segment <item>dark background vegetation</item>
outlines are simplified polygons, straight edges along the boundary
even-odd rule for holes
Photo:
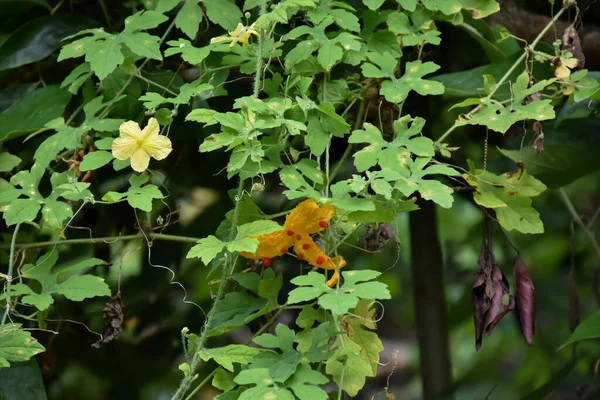
[[[569,336],[569,288],[571,268],[583,319],[600,307],[593,289],[593,273],[600,265],[587,236],[576,226],[571,232],[572,217],[555,187],[533,200],[546,227],[543,235],[509,235],[530,269],[535,286],[537,330],[532,348],[526,346],[514,317],[504,320],[476,353],[470,299],[481,238],[483,215],[464,192],[456,192],[454,208],[445,210],[428,206],[410,215],[400,215],[395,226],[401,243],[397,247],[392,240],[377,256],[362,251],[362,230],[342,249],[351,269],[369,268],[384,271],[383,279],[390,287],[394,299],[384,302],[385,313],[378,327],[385,346],[379,377],[368,382],[360,398],[385,398],[384,387],[398,399],[420,399],[421,381],[413,288],[430,287],[432,313],[421,327],[421,335],[440,331],[448,337],[453,391],[456,399],[559,399],[600,398],[594,372],[600,349],[598,341],[582,342],[574,359],[570,348],[555,351]],[[155,266],[168,266],[187,289],[187,297],[207,311],[211,305],[211,278],[200,261],[184,259],[190,245],[156,240],[148,254],[141,239],[124,242],[59,247],[66,258],[77,259],[94,256],[113,262],[102,271],[115,292],[119,266],[122,262],[122,294],[125,305],[125,329],[120,338],[100,349],[91,348],[102,328],[103,298],[77,303],[58,300],[49,317],[49,328],[61,334],[35,331],[34,335],[48,350],[36,358],[50,399],[168,399],[181,378],[177,366],[182,360],[180,329],[186,325],[192,332],[199,331],[205,318],[197,307],[183,302],[184,291],[169,282],[169,272]],[[79,61],[56,62],[59,39],[86,27],[102,26],[109,31],[122,29],[123,19],[142,6],[137,1],[48,0],[53,12],[36,1],[1,1],[0,6],[0,61],[23,51],[27,44],[42,57],[36,62],[15,68],[0,68],[0,117],[24,93],[36,87],[60,83]],[[165,206],[150,218],[180,209],[163,232],[199,238],[212,234],[232,205],[226,192],[234,186],[221,171],[228,157],[221,152],[198,154],[197,147],[211,131],[182,120],[187,111],[182,108],[170,131],[175,150],[161,166],[170,195]],[[424,57],[443,66],[439,73],[465,71],[489,62],[475,40],[450,24],[440,24],[442,46],[425,48]],[[131,208],[122,203],[110,206],[86,206],[67,232],[68,238],[113,236],[138,232]],[[492,21],[508,21],[512,32],[531,41],[552,15],[548,1],[501,1],[503,9]],[[457,115],[447,113],[452,97],[422,98],[409,96],[403,112],[427,118],[427,135],[438,137]],[[595,115],[599,105],[595,101],[584,118],[564,120],[554,131],[579,137],[561,144],[585,143],[588,151],[600,155],[600,119]],[[600,208],[600,175],[596,172],[577,179],[564,188],[580,214],[588,221]],[[587,41],[583,41],[590,69],[600,70],[600,4],[590,1],[580,4]],[[453,155],[452,162],[464,167],[468,158],[482,164],[485,129],[471,126],[452,135],[451,143],[462,148]],[[498,152],[496,147],[520,148],[521,132],[510,132],[505,136],[490,132],[487,166],[492,171],[509,171],[517,166]],[[178,87],[193,73],[173,58],[150,63],[147,72],[166,86]],[[268,179],[265,192],[254,192],[254,199],[267,214],[288,209],[274,176]],[[137,100],[146,84],[137,80],[125,91],[132,101],[114,112],[116,118],[137,119],[144,111]],[[106,169],[98,171],[91,181],[97,195],[122,186],[128,177]],[[251,80],[226,85],[230,95],[208,100],[211,109],[229,110],[234,98],[251,93]],[[515,252],[500,232],[494,231],[495,256],[507,276],[511,276]],[[2,143],[12,154],[30,154],[43,139],[43,135],[24,144],[20,138]],[[212,340],[212,346],[245,341],[257,327],[252,326]],[[302,271],[282,258],[272,265],[285,275],[284,283]],[[124,78],[117,75],[99,87],[105,98],[113,96]],[[444,363],[444,353],[433,340],[420,348],[440,355],[431,364]],[[195,44],[201,45],[222,32],[213,27],[198,34]],[[334,160],[343,152],[346,143],[338,140],[332,147]],[[1,221],[2,243],[9,243],[11,232]],[[197,397],[210,400],[217,392],[207,389]],[[294,314],[283,314],[281,321],[292,324]],[[65,113],[66,117],[79,105],[74,100]],[[424,255],[425,259],[411,258],[411,249]],[[353,71],[340,69],[333,73],[343,77]],[[341,175],[353,173],[350,160]],[[435,317],[444,315],[442,299],[446,302],[446,320]],[[5,262],[8,254],[3,246],[1,261]],[[551,143],[552,120],[546,133]],[[213,367],[209,364],[200,371],[201,376]],[[443,272],[442,288],[436,278]],[[600,163],[591,156],[587,163]]]

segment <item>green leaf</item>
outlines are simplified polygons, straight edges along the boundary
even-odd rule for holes
[[[550,100],[538,100],[527,102],[523,105],[524,101],[527,96],[538,92],[555,81],[554,79],[540,81],[531,87],[529,87],[529,75],[524,71],[512,86],[512,91],[513,95],[511,105],[505,106],[499,102],[486,98],[480,100],[481,107],[467,118],[459,118],[457,125],[483,125],[493,130],[504,133],[516,122],[529,119],[541,121],[555,118],[555,113]]]
[[[372,370],[370,364],[362,359],[360,346],[350,340],[346,345],[344,349],[339,350],[334,357],[326,363],[326,372],[333,376],[335,382],[352,397],[357,395],[360,389],[364,386],[367,376],[371,376]]]
[[[198,31],[200,23],[202,22],[203,14],[202,10],[197,0],[184,0],[184,4],[178,13],[175,19],[175,25],[192,40],[194,39]]]
[[[500,6],[496,0],[460,0],[463,6],[463,8],[471,12],[474,19],[479,19],[484,18],[500,10]]]
[[[275,381],[283,383],[291,376],[293,375],[302,358],[302,354],[294,350],[287,350],[281,354],[273,352],[264,352],[256,356],[252,361],[250,368],[256,368],[260,369],[264,368],[268,368],[269,374]]]
[[[334,40],[330,40],[320,47],[318,52],[317,59],[319,63],[326,71],[330,71],[338,62],[342,60],[344,54],[342,48],[336,45],[336,43]]]
[[[359,21],[357,16],[350,12],[343,9],[334,9],[329,11],[329,15],[332,16],[336,24],[340,27],[347,30],[355,32],[360,32],[360,26]]]
[[[330,310],[333,314],[338,316],[346,314],[350,309],[355,307],[358,304],[359,298],[352,294],[343,293],[339,292],[337,293],[328,293],[320,297],[318,301],[319,305],[325,309]]]
[[[242,13],[238,7],[228,0],[203,0],[208,18],[213,22],[230,31],[233,31],[240,22],[242,18]]]
[[[52,294],[61,294],[73,301],[81,301],[87,298],[102,296],[110,296],[110,289],[103,279],[99,277],[91,275],[74,275],[59,283],[62,274],[102,263],[102,261],[97,259],[92,259],[87,262],[77,264],[65,267],[57,271],[53,271],[53,267],[58,259],[58,252],[54,250],[39,257],[36,265],[26,264],[22,269],[22,277],[37,281],[41,287],[41,292],[38,293],[31,290],[30,293],[22,298],[22,303],[33,305],[41,311],[46,310],[53,302]]]
[[[326,316],[323,310],[319,308],[315,309],[314,307],[309,305],[305,305],[300,312],[296,320],[296,324],[303,329],[307,329],[311,328],[316,321],[321,322],[325,320]]]
[[[369,60],[375,64],[367,63],[363,63],[362,68],[363,75],[366,77],[380,78],[393,77],[395,76],[394,71],[399,60],[388,53],[381,54],[379,53],[369,53],[368,56]]]
[[[109,37],[103,40],[99,40],[92,43],[87,50],[85,60],[90,63],[90,68],[100,80],[104,79],[120,65],[124,61],[124,57],[121,51],[121,45],[116,37]]]
[[[112,161],[114,157],[111,152],[103,151],[94,151],[86,154],[83,159],[79,166],[80,171],[96,170]]]
[[[233,374],[226,371],[220,368],[216,372],[212,381],[212,385],[216,388],[226,392],[230,391],[237,385],[233,380]]]
[[[258,248],[259,240],[255,238],[244,237],[228,243],[227,244],[227,249],[232,252],[245,252],[254,253]]]
[[[176,41],[170,41],[166,43],[171,46],[173,46],[164,51],[165,56],[170,56],[176,54],[181,54],[182,59],[187,62],[193,65],[197,65],[201,63],[210,53],[210,47],[204,47],[200,48],[194,47],[190,41],[184,39],[180,39]],[[187,120],[190,114],[187,115]],[[197,110],[192,110],[193,112]]]
[[[60,89],[58,85],[49,85],[47,86],[25,94],[19,100],[16,104],[0,115],[0,144],[6,140],[21,136],[27,133],[41,128],[49,122],[61,116],[66,106],[72,98],[68,91]]]
[[[254,357],[262,352],[261,349],[250,347],[243,345],[232,344],[224,347],[199,350],[200,357],[205,361],[213,360],[229,371],[233,372],[234,368],[232,363],[238,363],[244,365],[250,363]]]
[[[267,368],[256,368],[254,369],[250,369],[242,370],[234,379],[235,382],[240,385],[247,385],[251,384],[264,385],[271,385],[273,382],[270,376]]]
[[[10,362],[21,362],[29,360],[32,357],[46,350],[36,339],[32,337],[30,332],[19,329],[22,324],[12,323],[0,325],[0,368],[10,366]]]
[[[0,381],[6,383],[0,386],[0,398],[5,399],[24,399],[47,400],[47,397],[40,369],[35,359],[31,359],[28,361],[18,362],[10,366],[10,368],[4,368],[0,369]],[[0,366],[8,364],[0,361]]]
[[[132,175],[129,181],[131,185],[126,194],[128,203],[133,207],[150,213],[152,209],[152,199],[162,198],[163,196],[158,187],[152,184],[148,184],[143,186],[140,186],[149,180],[147,175],[141,174],[143,175]]]
[[[347,211],[375,211],[375,204],[371,200],[362,198],[355,198],[351,198],[333,199],[332,204],[338,208]]]
[[[316,42],[312,40],[305,40],[299,42],[294,48],[289,51],[285,57],[285,67],[287,71],[290,71],[294,66],[298,64],[302,61],[308,59],[316,48],[317,46]]]
[[[270,334],[263,334],[254,338],[252,341],[257,344],[263,347],[272,348],[276,348],[280,349],[284,351],[289,350],[293,350],[293,346],[295,334],[293,330],[282,324],[277,324],[275,329],[277,336]]]
[[[99,277],[91,275],[83,275],[81,276],[71,276],[59,285],[56,290],[56,294],[61,294],[73,301],[81,301],[87,298],[99,296],[110,296],[110,289],[103,279]]]
[[[229,331],[234,330],[246,325],[253,320],[268,312],[271,308],[270,303],[267,299],[253,297],[245,293],[234,292],[226,294],[215,310],[213,327],[207,336],[217,336]]]
[[[3,217],[8,227],[9,226],[32,221],[36,218],[41,206],[40,202],[32,199],[15,199],[10,204],[2,206],[0,209],[3,213]]]
[[[7,152],[4,152],[0,153],[0,172],[9,172],[21,163],[22,160],[18,157]]]
[[[312,181],[319,184],[324,184],[325,180],[324,172],[317,168],[319,164],[315,160],[304,158],[299,161],[294,167],[301,171],[303,175]]]
[[[39,61],[44,59],[54,52],[59,46],[62,39],[67,36],[89,27],[95,26],[99,23],[81,15],[69,14],[58,14],[23,20],[27,22],[12,31],[9,37],[0,45],[0,71],[16,68],[21,66]],[[11,28],[7,31],[11,32]]]
[[[141,11],[126,18],[124,22],[125,26],[123,33],[129,34],[133,32],[155,28],[169,19],[161,13],[154,11]]]
[[[453,202],[453,190],[449,187],[445,185],[438,181],[432,180],[421,180],[418,187],[418,191],[424,199],[432,201],[444,208],[451,209]]]
[[[312,154],[316,156],[320,156],[324,153],[326,148],[329,143],[329,135],[317,117],[314,115],[308,117],[308,129],[305,138],[305,143],[309,148]]]
[[[581,322],[571,334],[568,340],[557,349],[557,351],[562,349],[568,345],[574,343],[584,340],[595,339],[600,337],[600,311],[597,312],[588,317]]]
[[[531,207],[531,197],[536,196],[546,189],[545,185],[524,171],[522,173],[518,171],[506,173],[502,175],[496,175],[486,171],[472,169],[470,174],[462,175],[476,191],[473,196],[476,203],[484,207],[493,209],[500,224],[507,230],[516,230],[522,233],[544,233],[543,225],[536,210]]]
[[[440,34],[432,20],[432,14],[425,10],[419,10],[409,14],[402,12],[394,12],[389,14],[386,22],[390,30],[400,36],[403,46],[408,46],[423,45],[427,43],[438,45],[441,43]]]
[[[42,222],[47,225],[51,228],[56,229],[61,229],[63,226],[63,221],[67,220],[73,216],[73,212],[70,205],[64,202],[53,200],[46,200],[46,201],[42,209]]]
[[[350,131],[350,126],[341,116],[336,113],[335,108],[331,103],[326,102],[322,102],[319,106],[320,116],[321,123],[324,129],[329,132],[335,136],[342,137]]]
[[[376,165],[381,149],[388,144],[383,138],[378,128],[369,123],[364,123],[363,130],[359,130],[353,131],[348,140],[349,143],[369,143],[368,146],[354,153],[354,164],[359,172],[362,172]]]
[[[237,237],[241,238],[251,236],[258,236],[271,233],[278,231],[283,230],[283,227],[278,224],[277,222],[269,220],[260,220],[247,223],[237,227]]]
[[[186,258],[200,258],[205,265],[207,265],[225,248],[226,244],[212,235],[199,240],[189,251]]]
[[[316,272],[310,272],[306,275],[297,277],[291,280],[292,283],[298,286],[306,286],[304,287],[299,287],[289,292],[288,299],[288,304],[296,304],[304,301],[308,301],[316,298],[330,290],[325,284],[326,280],[325,276]]]
[[[369,9],[374,10],[378,10],[381,5],[386,1],[384,0],[363,0],[363,2]]]
[[[160,38],[156,36],[153,36],[143,32],[132,33],[124,32],[119,35],[119,39],[134,53],[140,56],[157,60],[162,60],[162,56],[159,44]]]
[[[384,349],[383,345],[377,334],[364,328],[376,329],[376,324],[374,320],[375,316],[375,310],[370,310],[375,301],[368,299],[362,299],[352,312],[353,315],[347,317],[343,320],[346,324],[347,338],[361,347],[361,357],[370,364],[372,372],[369,376],[376,376],[378,363],[380,359],[379,355]]]
[[[420,61],[408,62],[406,65],[406,69],[404,74],[401,78],[384,81],[381,87],[380,93],[385,96],[389,102],[399,103],[405,100],[411,90],[415,91],[421,95],[438,95],[444,93],[444,88],[442,84],[436,81],[421,79],[425,75],[437,71],[440,67],[432,62],[423,63]]]

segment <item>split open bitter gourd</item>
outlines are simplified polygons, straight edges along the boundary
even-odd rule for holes
[[[271,265],[271,259],[287,253],[292,246],[298,260],[304,260],[314,267],[335,271],[332,277],[326,282],[329,287],[334,286],[339,278],[338,271],[347,264],[342,256],[332,257],[327,256],[318,246],[310,235],[320,232],[329,227],[329,222],[335,213],[335,207],[331,206],[320,207],[313,199],[302,201],[287,217],[282,230],[253,237],[259,240],[258,248],[255,253],[239,252],[242,256],[251,259],[261,259],[266,266]]]

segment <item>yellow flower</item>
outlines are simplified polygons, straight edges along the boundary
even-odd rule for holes
[[[252,34],[259,36],[258,32],[254,28],[254,24],[247,26],[242,25],[244,24],[239,23],[234,31],[229,31],[229,36],[222,36],[216,37],[211,39],[210,43],[231,42],[228,47],[233,47],[238,41],[246,46],[250,45],[249,44],[249,39]]]
[[[556,67],[555,71],[555,75],[558,80],[567,80],[571,73],[571,69],[576,68],[578,64],[578,60],[574,58],[566,58],[560,57],[560,65]]]
[[[266,266],[270,266],[271,258],[287,254],[289,247],[293,246],[298,260],[303,260],[316,267],[336,271],[327,283],[329,287],[335,286],[339,278],[338,270],[346,266],[346,262],[341,255],[336,258],[329,257],[323,252],[309,235],[320,232],[329,226],[329,222],[335,213],[334,206],[319,207],[314,200],[310,199],[299,204],[286,218],[283,230],[254,237],[260,241],[255,253],[240,252],[241,256],[251,259],[261,259]]]
[[[133,121],[124,122],[120,127],[120,137],[114,140],[112,146],[112,153],[115,158],[122,160],[131,159],[131,165],[132,169],[138,172],[143,172],[148,168],[150,157],[159,160],[166,158],[172,150],[171,140],[168,137],[159,135],[160,126],[155,118],[150,118],[146,127],[141,131],[139,124]]]

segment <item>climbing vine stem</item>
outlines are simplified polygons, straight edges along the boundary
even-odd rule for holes
[[[7,280],[5,290],[8,290],[12,280],[12,275],[14,270],[15,250],[16,240],[20,226],[20,224],[16,224],[15,229],[12,236],[9,257],[9,262],[7,274],[6,279]],[[10,310],[10,298],[7,298],[7,300],[3,316],[0,325],[4,325],[7,319]]]
[[[521,55],[513,64],[497,83],[494,88],[484,99],[491,99],[497,91],[508,79],[515,70],[525,59],[529,51],[533,51],[537,45],[551,27],[555,25],[556,22],[567,9],[563,7],[545,27],[538,35],[530,45],[526,47]],[[435,141],[435,145],[438,146],[458,127],[458,120],[456,120],[452,126]],[[475,108],[466,115],[469,116],[478,108]]]

